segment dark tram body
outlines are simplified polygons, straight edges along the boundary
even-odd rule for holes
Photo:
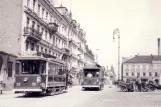
[[[84,75],[82,84],[82,88],[86,89],[90,89],[95,88],[99,90],[102,90],[104,87],[104,71],[103,67],[99,66],[100,65],[96,65],[94,66],[90,66],[84,67],[83,71]],[[91,74],[90,75],[90,76],[87,75]]]
[[[67,71],[67,65],[64,63],[51,58],[33,57],[21,57],[16,60],[20,62],[21,68],[20,73],[15,75],[15,79],[14,90],[16,93],[41,93],[49,95],[53,95],[53,94],[62,92],[62,91],[67,89],[68,74]]]

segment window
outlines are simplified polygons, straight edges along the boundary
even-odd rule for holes
[[[27,0],[27,6],[30,7],[30,0]]]
[[[38,3],[38,15],[40,15],[40,5]]]
[[[26,51],[28,51],[29,45],[29,41],[26,41]]]
[[[26,27],[29,27],[29,24],[30,20],[27,16]]]
[[[47,40],[47,31],[45,31],[45,40]]]
[[[155,72],[155,76],[158,76],[158,74],[159,73]]]
[[[39,52],[39,46],[37,44],[36,48],[36,51]]]
[[[45,53],[47,53],[47,49],[45,49]]]
[[[49,54],[51,54],[51,51],[49,51]]]
[[[132,72],[132,76],[134,76],[134,72]]]
[[[128,73],[126,73],[126,76],[128,76]]]
[[[147,73],[143,72],[143,76],[146,76],[146,74]]]
[[[55,42],[55,36],[53,36],[53,46]]]
[[[152,76],[152,74],[153,73],[149,72],[149,76]]]
[[[35,6],[36,0],[33,0],[33,10],[35,10]]]
[[[41,30],[42,35],[43,35],[44,29],[43,27]]]
[[[12,77],[12,68],[13,62],[8,62],[8,77]]]
[[[43,47],[41,47],[41,52],[43,52]]]
[[[48,22],[48,12],[46,12],[46,19]]]
[[[40,27],[41,26],[37,25],[37,31],[40,32]]]
[[[33,30],[35,27],[35,23],[36,22],[32,21],[32,26]]]
[[[44,18],[44,11],[45,11],[42,7],[42,18]]]
[[[34,51],[34,43],[31,43],[31,51]]]
[[[139,73],[138,71],[137,76],[140,76],[140,72]]]
[[[20,64],[18,63],[16,63],[16,68],[15,66],[16,70],[16,74],[19,74],[19,68]]]

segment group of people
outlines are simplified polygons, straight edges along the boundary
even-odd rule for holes
[[[96,72],[96,75],[93,75],[90,71],[87,75],[87,77],[91,78],[92,77],[99,77],[99,72]]]
[[[147,85],[148,87],[148,83],[149,85],[150,83],[156,85],[158,84],[158,81],[153,81],[155,82],[151,81],[142,81],[140,77],[138,75],[137,78],[135,80],[131,81],[132,85],[132,87],[134,90],[135,91],[141,92],[143,88],[144,89],[145,89]]]

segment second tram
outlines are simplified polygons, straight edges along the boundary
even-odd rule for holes
[[[16,93],[24,93],[28,94],[35,93],[39,93],[47,95],[53,95],[59,93],[60,93],[64,92],[62,91],[67,89],[67,83],[68,79],[67,66],[66,64],[55,60],[56,59],[48,58],[37,57],[20,57],[17,59],[20,63],[21,67],[21,69],[19,73],[15,75],[15,80],[14,89]]]
[[[96,64],[95,66],[88,66],[84,67],[83,71],[84,75],[82,84],[82,88],[87,89],[95,88],[99,90],[102,90],[104,87],[104,70],[102,66],[101,68],[101,66]]]

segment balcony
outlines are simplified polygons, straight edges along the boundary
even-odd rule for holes
[[[58,28],[58,24],[50,22],[48,25],[49,30],[51,34],[55,34],[53,33],[57,32]]]
[[[69,49],[67,48],[62,48],[61,51],[62,49],[62,53],[68,55],[69,57],[71,53]]]
[[[24,30],[24,36],[28,36],[26,37],[33,39],[37,41],[40,41],[42,38],[42,33],[41,33],[38,31],[30,27],[25,27]]]
[[[77,46],[79,45],[75,42],[77,41],[75,41],[71,38],[69,38],[69,43],[72,43],[76,45]]]

